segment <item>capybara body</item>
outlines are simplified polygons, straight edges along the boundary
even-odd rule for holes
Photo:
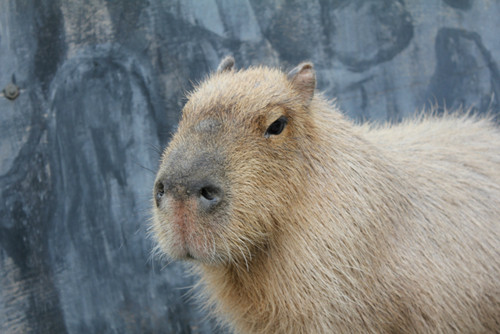
[[[153,229],[160,250],[174,259],[188,259],[199,272],[208,302],[219,316],[239,333],[500,333],[500,130],[485,118],[452,115],[436,117],[424,116],[397,125],[375,126],[353,124],[319,94],[315,94],[315,76],[312,64],[303,63],[286,75],[279,70],[259,67],[235,71],[232,59],[225,59],[213,74],[190,94],[177,132],[164,153],[155,183]]]

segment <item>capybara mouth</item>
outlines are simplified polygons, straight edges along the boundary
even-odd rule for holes
[[[195,198],[180,199],[169,198],[165,214],[166,218],[165,227],[171,241],[169,254],[174,258],[183,259],[198,260],[204,262],[212,257],[213,244],[214,240],[213,238],[214,232],[207,230],[210,226],[201,222],[203,217],[200,217],[198,210],[199,201]]]

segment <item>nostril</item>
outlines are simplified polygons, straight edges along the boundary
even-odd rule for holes
[[[155,189],[155,201],[157,206],[161,205],[160,204],[160,202],[165,193],[165,189],[164,184],[160,181],[159,180],[156,184]]]
[[[204,198],[209,201],[211,201],[215,200],[217,196],[217,192],[214,188],[210,187],[203,187],[200,192],[200,195]]]
[[[199,192],[199,200],[202,206],[203,207],[208,210],[213,208],[221,201],[222,197],[222,191],[217,187],[210,185],[201,188]]]

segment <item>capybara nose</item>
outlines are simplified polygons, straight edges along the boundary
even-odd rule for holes
[[[209,181],[195,182],[187,185],[179,184],[173,185],[164,180],[158,180],[155,185],[154,196],[155,202],[158,208],[159,207],[166,193],[170,193],[174,197],[180,199],[191,197],[195,197],[198,202],[199,209],[205,211],[209,211],[215,208],[223,199],[223,193],[222,188]]]
[[[210,211],[216,207],[222,200],[223,196],[223,192],[221,188],[217,186],[212,183],[201,183],[204,185],[200,187],[195,191],[195,196],[197,196],[200,207],[201,210]]]

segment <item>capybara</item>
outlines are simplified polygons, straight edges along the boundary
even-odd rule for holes
[[[500,333],[500,130],[487,118],[454,113],[438,116],[420,116],[397,125],[355,125],[315,90],[315,72],[312,63],[302,63],[288,74],[264,66],[235,71],[233,58],[225,58],[216,71],[190,93],[177,131],[163,154],[154,187],[153,232],[160,250],[172,259],[189,260],[199,273],[207,303],[220,318],[238,333]]]

